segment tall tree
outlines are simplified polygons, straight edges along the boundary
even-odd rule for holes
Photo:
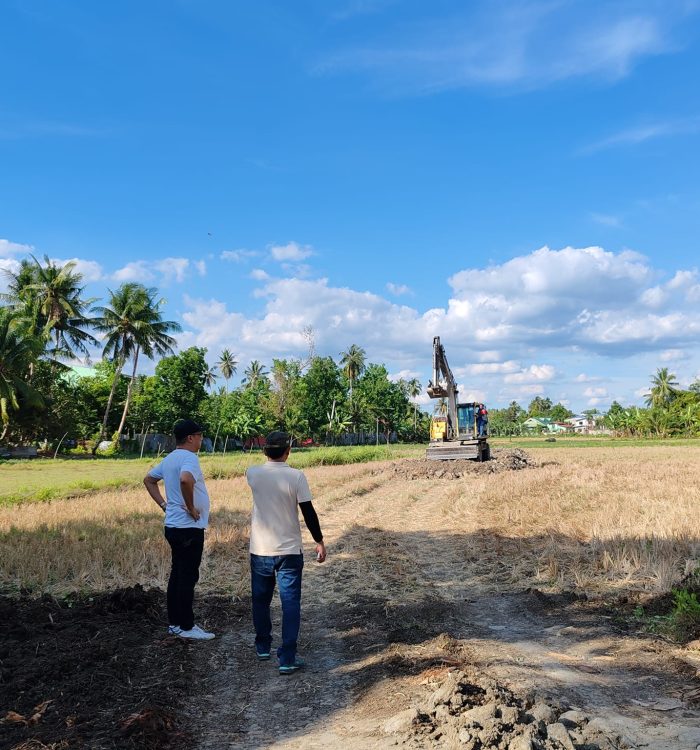
[[[228,390],[228,381],[236,372],[238,363],[234,355],[226,348],[222,351],[217,364],[218,368],[226,382],[226,390]]]
[[[207,367],[207,368],[203,375],[204,383],[205,387],[211,389],[215,383],[218,378],[217,373],[216,375],[217,365]]]
[[[350,384],[350,400],[352,397],[354,384],[358,377],[362,374],[365,369],[366,357],[366,353],[364,349],[352,343],[346,352],[341,352],[341,356],[340,365]]]
[[[113,381],[104,414],[99,438],[97,444],[106,437],[107,426],[115,392],[126,361],[135,354],[139,335],[142,328],[150,319],[150,306],[157,293],[155,289],[148,289],[141,284],[133,282],[123,283],[116,291],[109,290],[109,305],[95,307],[93,311],[99,315],[93,322],[93,327],[104,336],[103,358],[108,359],[114,364],[115,369]]]
[[[74,270],[76,265],[73,261],[60,265],[44,255],[44,265],[32,256],[34,280],[25,287],[21,295],[14,303],[21,305],[25,300],[29,307],[24,314],[36,329],[42,328],[45,335],[53,341],[52,354],[57,357],[76,358],[78,354],[89,355],[88,345],[98,345],[97,340],[86,330],[93,322],[86,316],[86,312],[95,299],[87,299],[83,297],[82,275]],[[27,269],[20,268],[20,273],[27,273]]]
[[[157,289],[151,288],[146,291],[146,298],[140,308],[138,325],[135,327],[133,345],[131,356],[133,366],[121,420],[117,432],[121,436],[127,417],[136,377],[139,356],[141,352],[149,359],[153,359],[156,355],[162,357],[172,353],[176,342],[169,334],[181,331],[180,325],[173,321],[165,321],[162,317],[161,309],[165,302],[163,298],[157,300]]]
[[[646,396],[646,404],[653,407],[659,407],[668,406],[677,394],[678,382],[675,381],[676,375],[669,372],[668,367],[664,367],[658,369],[656,374],[652,378],[652,386],[649,393]]]
[[[43,347],[42,341],[23,330],[15,315],[6,308],[0,308],[0,418],[2,425],[1,441],[5,438],[10,422],[10,412],[19,410],[21,401],[27,405],[40,407],[43,402],[40,394],[26,382],[31,364],[36,361]]]
[[[418,395],[422,392],[422,386],[419,380],[414,377],[407,382],[407,392],[408,396],[412,399],[416,399]],[[417,419],[417,404],[414,400],[413,404],[414,410],[414,433],[416,429]]]
[[[263,364],[257,360],[253,360],[245,370],[244,375],[243,383],[246,389],[253,389],[263,380],[267,379],[268,374]]]

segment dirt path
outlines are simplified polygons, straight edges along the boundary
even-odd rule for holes
[[[464,484],[442,479],[412,481],[388,470],[352,475],[343,487],[326,485],[316,499],[331,554],[326,565],[308,564],[305,569],[303,619],[300,652],[308,658],[309,668],[291,677],[279,677],[275,661],[260,664],[255,659],[247,603],[236,604],[219,640],[197,646],[202,693],[192,719],[198,748],[209,750],[232,748],[390,748],[398,744],[411,747],[517,747],[504,736],[482,745],[454,707],[465,698],[427,713],[433,695],[460,669],[470,670],[475,689],[488,693],[494,683],[511,691],[521,717],[540,699],[557,712],[573,707],[586,715],[581,726],[596,726],[602,741],[577,745],[587,749],[641,747],[686,750],[700,747],[700,712],[693,705],[698,686],[672,648],[657,639],[619,631],[614,615],[600,604],[544,595],[512,584],[497,591],[481,577],[467,537],[459,537],[450,530],[449,504],[452,491],[465,492]],[[390,727],[386,722],[404,710],[418,707],[421,719],[406,722],[399,715]],[[567,748],[551,737],[526,747]],[[274,630],[279,633],[279,612],[276,608]]]

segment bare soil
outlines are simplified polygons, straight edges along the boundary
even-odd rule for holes
[[[0,599],[0,745],[14,750],[131,748],[223,750],[227,748],[293,750],[320,748],[498,748],[505,750],[623,750],[646,747],[661,750],[693,750],[700,746],[700,653],[697,642],[682,646],[638,629],[630,613],[640,601],[627,596],[591,597],[568,591],[549,594],[523,580],[520,584],[485,582],[470,555],[469,539],[442,532],[426,520],[437,506],[430,499],[450,492],[459,476],[419,476],[411,460],[366,470],[372,481],[355,492],[332,494],[319,506],[330,557],[324,565],[306,562],[300,652],[307,658],[308,668],[291,676],[279,676],[275,659],[260,664],[255,657],[248,598],[200,597],[196,606],[200,623],[218,632],[212,642],[190,643],[166,635],[163,593],[136,587],[89,598]],[[510,452],[513,469],[526,470],[535,462]],[[504,550],[503,568],[514,565],[510,548]],[[274,605],[274,633],[279,634],[279,607]],[[660,612],[669,603],[650,601]]]

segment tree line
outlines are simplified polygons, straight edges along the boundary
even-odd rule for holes
[[[687,389],[681,389],[675,375],[666,367],[662,367],[651,378],[650,387],[645,397],[646,407],[624,406],[615,400],[605,414],[594,407],[581,412],[592,426],[608,430],[619,436],[644,438],[691,437],[700,435],[700,379],[696,379]],[[524,434],[523,422],[530,417],[546,417],[555,422],[567,422],[575,415],[561,403],[554,404],[549,397],[535,396],[525,410],[514,400],[507,408],[490,410],[488,431],[495,436],[511,436]]]
[[[7,273],[7,291],[0,296],[0,442],[53,444],[81,441],[94,451],[108,437],[114,446],[128,445],[127,437],[148,432],[169,433],[174,421],[185,414],[204,423],[211,438],[229,436],[244,440],[280,428],[299,438],[333,443],[342,433],[397,433],[401,440],[427,440],[429,420],[414,403],[422,388],[417,379],[391,381],[384,365],[367,363],[365,350],[354,344],[337,359],[315,355],[312,330],[305,330],[310,352],[305,359],[273,359],[270,368],[256,359],[248,364],[238,387],[229,386],[240,365],[234,352],[224,348],[214,366],[207,364],[206,349],[194,347],[175,354],[177,323],[163,319],[164,301],[155,289],[133,282],[122,283],[104,302],[86,297],[83,281],[73,262],[60,265],[46,257],[41,262],[32,256],[21,261],[18,271]],[[100,348],[102,356],[89,375],[78,376],[67,363]],[[138,375],[138,364],[144,358],[156,361],[154,376]]]

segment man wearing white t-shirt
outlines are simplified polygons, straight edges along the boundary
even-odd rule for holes
[[[309,486],[304,473],[287,465],[291,442],[289,434],[282,432],[274,432],[267,436],[264,451],[267,457],[266,464],[247,468],[246,477],[253,494],[250,546],[252,603],[256,652],[260,660],[269,660],[272,641],[271,630],[270,604],[277,582],[282,608],[282,644],[277,650],[280,674],[291,674],[304,666],[304,661],[296,654],[301,612],[301,587],[303,563],[303,551],[298,509],[301,509],[304,520],[316,544],[317,562],[326,560],[326,550],[317,515],[313,507]]]
[[[214,638],[214,634],[206,631],[194,623],[193,604],[195,586],[198,580],[204,542],[204,531],[207,527],[210,507],[210,502],[197,454],[203,440],[203,428],[191,419],[180,419],[175,424],[173,430],[176,441],[176,449],[148,473],[143,482],[149,494],[165,513],[165,537],[172,549],[172,563],[167,592],[167,606],[170,633],[187,639],[208,640]],[[162,497],[158,483],[164,481],[166,498]]]

